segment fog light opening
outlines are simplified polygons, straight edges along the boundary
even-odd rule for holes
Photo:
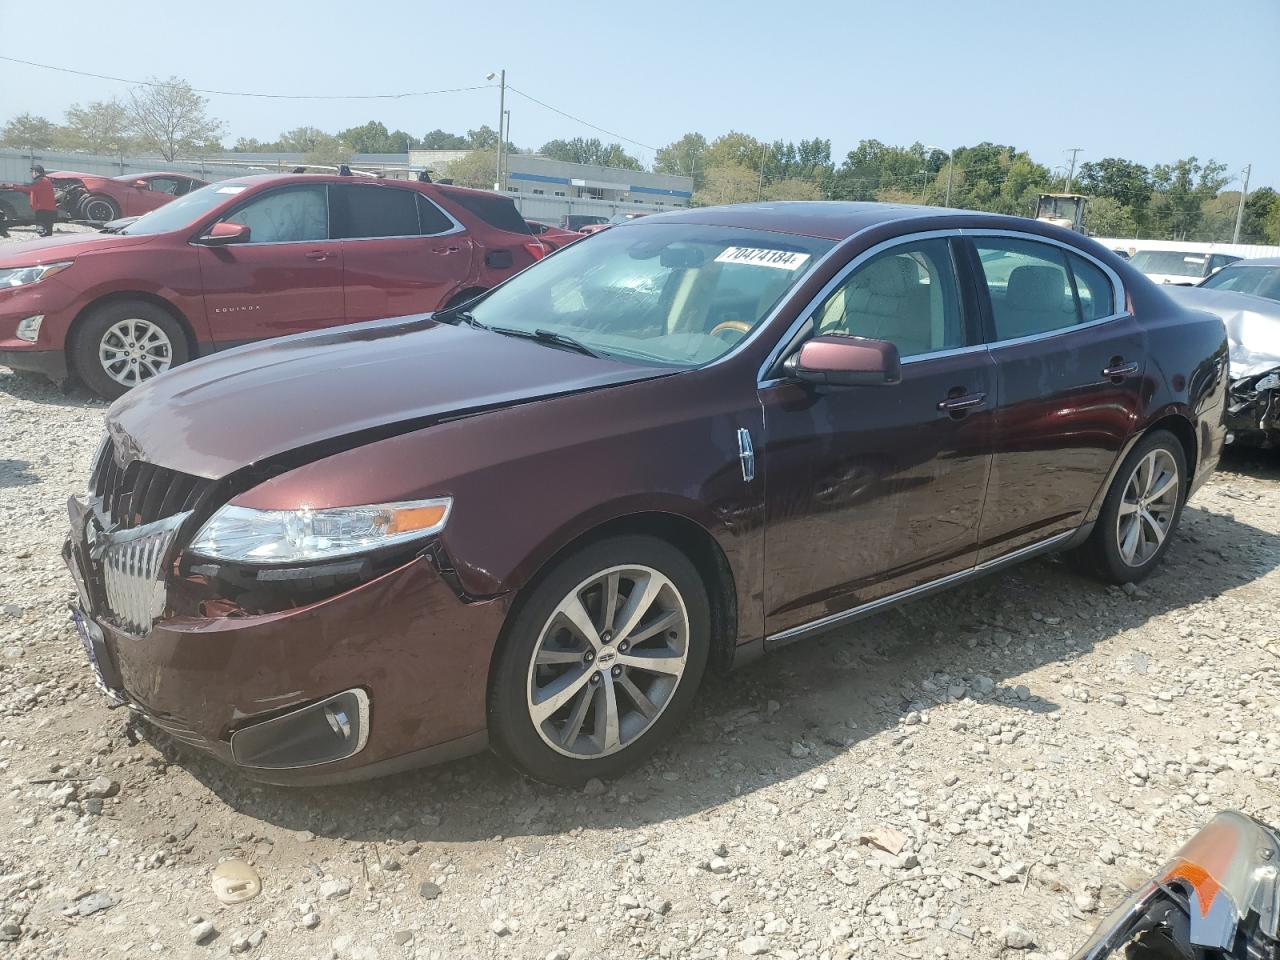
[[[350,738],[352,729],[350,720],[345,712],[339,707],[330,705],[325,707],[325,716],[334,732],[345,739]]]
[[[39,331],[44,317],[43,315],[34,315],[20,320],[16,328],[15,335],[20,339],[33,343],[37,341],[39,335]]]
[[[233,759],[239,765],[262,769],[285,769],[318,766],[344,760],[361,751],[367,742],[369,730],[369,699],[364,690],[357,687],[270,719],[251,724],[234,732],[229,740]]]

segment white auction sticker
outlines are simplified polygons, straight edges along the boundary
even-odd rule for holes
[[[716,262],[729,263],[737,263],[770,267],[793,271],[804,265],[811,256],[806,253],[764,248],[734,247],[727,248],[716,258]]]
[[[222,194],[237,194],[244,191],[247,187],[238,185],[230,185],[217,188],[215,192]]]

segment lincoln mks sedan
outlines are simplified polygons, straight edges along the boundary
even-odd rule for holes
[[[260,780],[310,784],[378,775],[491,747],[535,778],[566,785],[618,774],[677,736],[705,676],[874,612],[1041,554],[1061,551],[1077,569],[1116,584],[1145,578],[1172,546],[1182,507],[1215,467],[1224,438],[1227,342],[1220,319],[1182,307],[1108,250],[1080,235],[1028,220],[923,207],[841,203],[772,203],[679,211],[636,219],[569,246],[475,299],[446,310],[307,333],[221,353],[166,372],[114,402],[86,496],[72,499],[66,557],[78,588],[73,613],[101,688],[176,738]]]

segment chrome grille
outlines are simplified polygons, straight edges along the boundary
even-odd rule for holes
[[[116,458],[113,441],[109,438],[103,443],[94,467],[90,484],[91,493],[101,504],[100,509],[108,527],[112,529],[127,529],[149,524],[179,512],[193,510],[214,481],[136,460],[122,467]]]
[[[112,533],[106,537],[101,549],[102,577],[108,608],[124,629],[140,634],[149,632],[154,621],[163,614],[166,603],[164,563],[169,557],[175,534],[191,514],[188,510],[145,525]]]

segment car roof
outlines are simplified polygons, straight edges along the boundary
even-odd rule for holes
[[[1280,257],[1264,257],[1260,258],[1243,259],[1232,262],[1229,266],[1236,267],[1280,267]]]
[[[1023,218],[930,206],[886,203],[838,201],[775,201],[676,210],[641,218],[645,224],[656,222],[683,222],[748,229],[758,229],[841,241],[870,227],[913,219],[964,218],[971,227],[976,219],[993,227],[1026,230],[1029,223],[1037,223]]]
[[[112,177],[110,179],[127,182],[156,176],[175,177],[200,180],[200,178],[191,173],[170,171],[148,171],[150,172],[135,174],[125,174]]]

